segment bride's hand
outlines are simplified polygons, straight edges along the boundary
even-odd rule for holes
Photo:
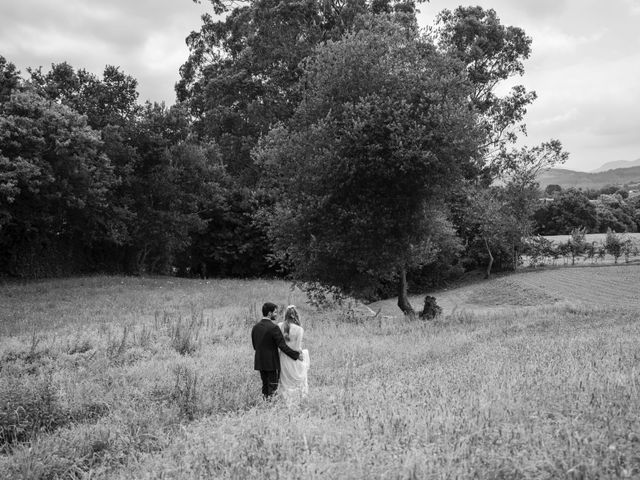
[[[304,361],[303,354],[302,352],[299,352],[299,355],[298,360],[300,361]]]

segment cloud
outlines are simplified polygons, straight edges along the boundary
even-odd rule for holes
[[[640,15],[640,0],[624,0],[624,3],[627,4],[629,11],[632,15]]]
[[[52,63],[67,62],[77,69],[83,68],[98,75],[104,70],[105,65],[115,65],[138,80],[141,100],[174,102],[173,86],[179,77],[178,71],[180,66],[189,57],[185,39],[191,31],[199,29],[201,15],[208,10],[208,4],[198,5],[188,0],[170,0],[166,1],[148,0],[111,0],[107,2],[95,0],[66,0],[62,2],[53,2],[45,0],[22,0],[18,2],[0,2],[0,36],[1,54],[17,65],[24,75],[27,67],[43,66],[46,71]]]
[[[637,30],[640,0],[485,0],[473,0],[466,4],[495,9],[503,24],[521,27],[533,40],[531,58],[525,62],[525,75],[511,83],[521,83],[538,93],[538,100],[530,107],[526,120],[530,136],[522,141],[531,145],[553,138],[559,138],[571,154],[567,167],[586,170],[595,168],[605,161],[640,158],[640,140],[636,132],[640,130],[640,100],[636,81],[640,76],[640,39]],[[22,0],[0,2],[0,53],[24,72],[27,66],[48,68],[50,64],[66,61],[77,69],[83,68],[100,76],[106,64],[115,65],[139,81],[140,100],[174,102],[173,86],[179,78],[179,68],[189,55],[184,41],[190,31],[200,29],[202,13],[210,11],[209,1],[204,0],[200,6],[189,0],[62,0]],[[458,6],[449,0],[432,0],[418,5],[420,25],[432,25],[436,14],[443,9]]]

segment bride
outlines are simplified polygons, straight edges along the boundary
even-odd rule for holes
[[[308,349],[302,349],[302,341],[304,330],[300,325],[299,315],[294,305],[289,305],[286,310],[284,321],[278,324],[283,333],[287,345],[292,349],[303,353],[303,361],[294,360],[279,350],[280,360],[280,374],[278,390],[283,396],[287,405],[291,405],[297,400],[306,397],[308,389],[307,375],[310,363]]]

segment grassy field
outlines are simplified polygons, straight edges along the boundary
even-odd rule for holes
[[[305,305],[303,296],[280,281],[203,281],[162,278],[95,277],[0,286],[0,478],[22,479],[85,478],[284,478],[327,479],[508,478],[640,478],[640,327],[636,289],[639,265],[548,270],[515,275],[436,294],[448,305],[442,317],[432,322],[409,322],[396,316],[360,317],[347,308],[318,312]],[[263,301],[299,305],[311,355],[310,396],[300,405],[288,410],[282,402],[264,403],[260,398],[260,376],[252,370],[253,355],[248,334]],[[577,282],[574,271],[593,281]]]

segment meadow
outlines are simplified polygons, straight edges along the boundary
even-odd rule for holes
[[[307,305],[303,294],[281,281],[251,280],[193,280],[170,278],[94,277],[0,284],[0,478],[21,479],[89,478],[96,479],[161,478],[405,479],[504,478],[640,478],[640,324],[638,314],[639,265],[619,265],[527,272],[436,293],[446,307],[442,316],[432,321],[408,321],[389,310],[371,318],[349,305],[319,312]],[[294,302],[301,312],[307,349],[311,352],[310,395],[301,404],[288,410],[281,401],[265,402],[260,398],[260,378],[254,370],[249,332],[266,299],[284,306]],[[609,288],[599,297],[593,294],[605,285]]]

